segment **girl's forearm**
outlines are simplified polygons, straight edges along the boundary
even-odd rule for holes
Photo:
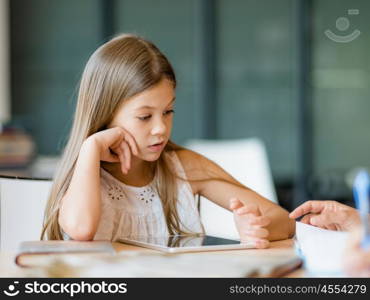
[[[100,155],[98,149],[93,141],[87,140],[81,148],[70,184],[68,190],[63,198],[59,215],[59,223],[64,231],[73,239],[78,240],[89,240],[93,239],[99,223],[100,215]]]
[[[295,221],[289,218],[288,212],[284,209],[276,205],[274,208],[270,208],[269,210],[265,212],[265,215],[269,217],[271,221],[267,228],[269,230],[269,234],[268,239],[271,241],[286,239],[293,237],[295,230]]]

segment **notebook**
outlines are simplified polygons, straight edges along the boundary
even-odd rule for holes
[[[35,265],[40,265],[41,260],[45,261],[45,255],[67,254],[86,253],[105,253],[114,254],[115,251],[110,242],[106,241],[74,241],[70,240],[66,241],[62,240],[54,240],[50,241],[27,241],[21,242],[16,253],[15,260],[16,264],[20,266],[25,267]]]
[[[341,277],[344,275],[342,265],[342,261],[344,252],[348,237],[349,232],[334,231],[323,229],[310,225],[305,224],[301,222],[296,222],[296,248],[303,259],[305,267],[308,273],[308,275],[316,277]]]

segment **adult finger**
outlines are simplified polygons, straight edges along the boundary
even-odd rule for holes
[[[289,217],[295,219],[309,213],[320,213],[325,207],[325,201],[313,200],[309,200],[311,201],[308,201],[299,206],[295,209],[289,214]]]
[[[325,229],[331,230],[334,231],[338,231],[338,228],[334,225],[336,224],[331,223],[329,224],[327,224]]]
[[[311,225],[310,220],[313,215],[314,214],[308,214],[304,216],[300,221],[302,223],[309,225]]]
[[[325,214],[315,215],[311,217],[310,222],[312,225],[318,227],[331,230],[337,230],[337,227],[333,224],[335,224],[334,220],[331,217],[331,213],[329,213]]]
[[[343,256],[343,263],[344,269],[347,274],[351,276],[362,277],[370,277],[370,249],[361,248],[361,241],[363,234],[363,230],[357,228],[351,232]]]

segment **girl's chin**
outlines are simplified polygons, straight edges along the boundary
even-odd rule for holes
[[[153,162],[159,159],[160,155],[161,155],[162,151],[161,152],[153,153],[146,153],[145,155],[141,155],[139,158],[145,161],[152,162]]]
[[[160,153],[152,154],[151,154],[147,156],[147,161],[153,162],[158,160],[161,154],[161,151]]]

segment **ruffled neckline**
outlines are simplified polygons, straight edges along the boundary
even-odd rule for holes
[[[157,176],[155,173],[155,175],[150,183],[144,186],[139,187],[137,186],[128,185],[119,180],[103,168],[101,166],[101,169],[103,172],[104,173],[114,181],[120,185],[121,185],[129,189],[136,191],[140,191],[145,190],[152,186],[153,186]]]

